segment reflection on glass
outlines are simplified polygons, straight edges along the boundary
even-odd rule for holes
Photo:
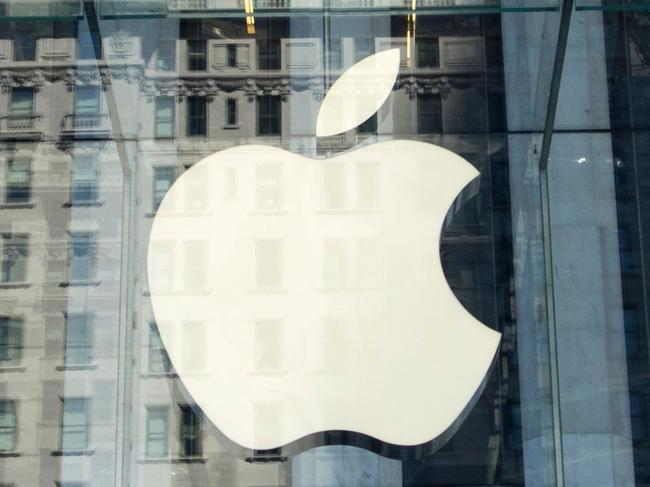
[[[14,204],[29,203],[31,196],[31,160],[25,156],[18,158],[12,158],[7,161],[6,186],[5,191],[5,202],[9,204]]]
[[[156,211],[165,195],[173,183],[176,177],[176,172],[175,167],[169,166],[154,167],[153,184],[153,194],[152,209]]]
[[[260,290],[278,290],[282,287],[283,275],[283,246],[281,240],[269,239],[261,239],[255,241],[255,277],[256,287]]]
[[[9,316],[0,316],[0,366],[9,366],[19,364],[22,357],[23,345],[23,319]]]
[[[255,333],[254,343],[255,345],[254,354],[254,370],[262,372],[277,371],[282,369],[282,322],[279,320],[259,320],[255,322],[254,334]]]
[[[17,429],[17,423],[16,400],[1,399],[0,402],[0,452],[11,452],[16,449]]]
[[[2,234],[2,271],[1,282],[6,283],[22,283],[26,281],[28,252],[28,236],[23,234]]]
[[[165,406],[148,406],[146,410],[145,454],[148,457],[159,458],[168,456],[169,408]]]
[[[97,154],[86,154],[76,153],[74,159],[71,187],[71,204],[87,204],[95,202],[98,196],[99,168],[98,159]]]
[[[81,366],[91,364],[93,356],[94,316],[89,313],[72,313],[67,315],[66,323],[65,350],[64,361],[67,366]]]
[[[278,164],[256,164],[256,184],[257,192],[256,197],[258,210],[279,210],[282,206],[282,166]]]
[[[158,96],[155,101],[155,137],[174,137],[175,109],[175,101],[173,97],[167,96]]]
[[[181,420],[180,418],[180,454],[181,458],[194,457],[202,456],[201,432],[201,413],[192,406],[184,405],[180,407]]]
[[[96,275],[96,247],[94,234],[89,232],[73,232],[70,236],[70,246],[68,268],[70,281],[84,281],[94,279]]]
[[[152,323],[149,327],[148,356],[148,372],[154,374],[165,374],[170,372],[171,366],[167,352],[160,337],[156,324]]]
[[[78,397],[74,398],[62,398],[61,440],[61,451],[80,451],[88,448],[90,417],[90,399],[83,397]]]

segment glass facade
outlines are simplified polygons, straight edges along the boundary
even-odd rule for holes
[[[241,0],[0,0],[0,487],[123,487],[538,486],[650,485],[650,301],[647,234],[650,230],[650,166],[650,4],[643,1],[557,0]],[[170,210],[192,221],[210,212],[215,199],[237,208],[260,229],[248,244],[241,279],[255,303],[278,303],[307,291],[326,296],[373,293],[387,278],[406,279],[439,255],[448,285],[469,314],[501,335],[500,347],[481,391],[445,435],[417,445],[401,446],[351,430],[324,430],[275,449],[248,449],[232,441],[188,391],[185,381],[206,374],[217,351],[212,325],[191,312],[173,327],[153,311],[152,296],[205,295],[216,280],[207,264],[216,250],[188,230],[187,241],[148,241],[155,221],[165,218],[164,196],[203,158],[244,144],[274,147],[324,162],[311,187],[297,188],[317,201],[313,226],[338,229],[313,241],[314,285],[299,284],[294,248],[275,231],[292,221],[289,209],[297,190],[285,163],[269,157],[249,164],[224,166],[217,186],[196,179],[189,182]],[[395,181],[386,176],[384,161],[344,160],[335,156],[396,139],[436,144],[461,156],[481,174],[459,194],[445,217],[439,247],[426,249],[426,259],[401,263],[384,254],[376,236],[352,232],[345,222],[387,214]],[[329,89],[356,63],[389,49],[399,49],[399,72],[389,96],[376,112],[349,131],[317,138],[318,111]],[[376,319],[377,332],[367,343],[389,345],[378,315],[352,322],[335,314],[320,313],[305,331],[304,354],[322,376],[350,373],[366,351],[350,349],[350,337]],[[250,342],[240,349],[251,377],[281,377],[295,361],[285,321],[252,305]],[[409,198],[426,211],[442,182],[433,165],[422,164]],[[254,407],[253,422],[283,429],[278,403],[269,400]],[[427,389],[427,374],[414,369],[414,376]],[[419,398],[404,397],[404,415]],[[305,410],[305,415],[327,416],[327,411]],[[456,370],[440,367],[453,383]],[[343,393],[336,407],[349,408]]]

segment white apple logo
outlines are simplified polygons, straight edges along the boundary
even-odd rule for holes
[[[248,145],[220,151],[198,162],[177,179],[164,198],[153,223],[148,250],[148,276],[153,310],[163,342],[184,386],[208,418],[227,438],[248,449],[263,450],[280,447],[314,433],[336,429],[358,432],[395,445],[417,445],[445,436],[481,391],[499,345],[500,334],[477,321],[457,300],[444,277],[439,254],[440,234],[448,208],[464,187],[479,175],[477,170],[461,157],[441,147],[420,142],[397,140],[373,144],[326,159],[312,159],[270,146]],[[317,125],[317,135],[331,135],[354,127],[374,113],[391,91],[399,66],[399,50],[391,49],[366,58],[351,68],[334,84],[322,104]]]

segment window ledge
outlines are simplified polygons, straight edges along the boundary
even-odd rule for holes
[[[139,463],[206,463],[208,460],[208,458],[204,456],[186,457],[171,457],[168,456],[164,457],[142,457],[139,459]]]
[[[100,281],[96,280],[81,280],[77,281],[64,281],[59,284],[60,287],[88,287],[92,286],[97,287],[100,283]]]
[[[208,459],[206,458],[208,457],[200,456],[194,456],[190,457],[175,457],[171,458],[171,462],[174,463],[206,463]]]
[[[90,456],[95,453],[95,449],[81,449],[79,450],[55,450],[51,452],[51,456]]]
[[[34,204],[29,202],[23,203],[12,203],[6,202],[8,203],[0,204],[0,209],[33,209],[35,205]]]
[[[86,370],[95,370],[98,368],[98,364],[76,364],[78,365],[72,364],[59,365],[55,367],[56,370],[61,371],[72,371],[77,370],[81,371]]]
[[[62,207],[101,207],[104,205],[104,201],[70,201],[63,203]]]
[[[3,282],[5,283],[0,283],[0,289],[5,289],[24,288],[29,288],[31,285],[31,283],[25,282]]]
[[[141,374],[142,379],[143,378],[170,378],[170,379],[174,378],[178,378],[178,374],[175,372],[146,372]]]
[[[239,124],[229,125],[231,124],[227,124],[223,126],[224,131],[225,130],[233,130],[241,128]]]
[[[14,365],[0,365],[0,374],[3,373],[9,373],[22,372],[26,370],[26,366]]]
[[[0,451],[0,458],[18,457],[21,456],[21,453],[16,451]]]

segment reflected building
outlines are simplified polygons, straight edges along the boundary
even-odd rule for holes
[[[324,485],[341,472],[336,450],[311,452],[294,461],[264,452],[242,461],[232,457],[183,390],[161,342],[152,312],[144,264],[152,219],[168,189],[185,170],[209,154],[240,144],[274,145],[311,157],[332,155],[370,142],[403,138],[437,143],[463,156],[484,174],[473,198],[456,204],[447,220],[441,246],[445,271],[456,296],[477,318],[504,333],[499,360],[480,401],[457,434],[442,450],[424,447],[405,449],[400,461],[374,459],[371,468],[391,472],[388,485],[444,485],[447,477],[468,483],[523,485],[523,473],[509,225],[508,169],[499,17],[488,15],[421,17],[415,44],[408,42],[406,19],[391,17],[379,26],[376,20],[338,19],[324,36],[323,26],[312,18],[257,18],[253,35],[242,20],[127,20],[94,34],[86,21],[12,21],[0,35],[0,183],[2,250],[0,293],[0,372],[3,384],[0,399],[0,482],[14,486],[243,486]],[[389,103],[355,131],[317,141],[314,134],[318,107],[327,88],[347,68],[365,56],[396,46],[403,52],[400,74]],[[344,238],[323,238],[319,264],[323,289],[334,290],[350,286],[371,287],[382,278],[377,272],[376,241]],[[322,173],[322,205],[325,212],[374,212],[382,205],[375,164],[340,166],[332,164]],[[223,173],[223,196],[235,201],[248,186],[255,211],[270,215],[282,211],[288,183],[278,165],[260,164],[254,182],[242,179],[235,166]],[[199,241],[182,249],[157,249],[153,272],[168,276],[171,290],[179,278],[201,289],[207,279],[201,257],[209,250]],[[266,372],[282,368],[281,323],[271,317],[255,321],[254,368]],[[270,238],[259,238],[253,252],[263,264],[253,270],[259,288],[278,288],[286,277],[281,244]],[[336,317],[324,317],[319,360],[323,368],[337,370],[342,347]],[[200,373],[210,349],[181,353],[182,366]],[[203,190],[186,193],[183,207],[189,216],[206,209]],[[309,455],[322,455],[333,467],[311,469]],[[184,333],[206,334],[204,323],[197,321],[184,324]],[[187,261],[184,276],[174,268],[179,258]],[[429,481],[432,471],[444,473]]]

